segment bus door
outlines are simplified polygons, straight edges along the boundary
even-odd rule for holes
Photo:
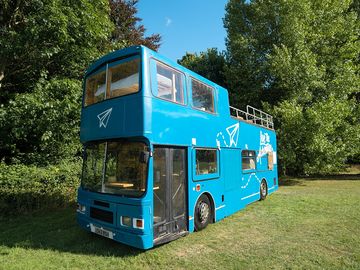
[[[154,239],[155,242],[165,242],[172,239],[183,232],[187,232],[186,203],[186,179],[187,175],[186,150],[185,148],[168,148],[159,146],[154,148],[153,162],[154,166],[153,171],[153,197],[154,215],[153,219]]]

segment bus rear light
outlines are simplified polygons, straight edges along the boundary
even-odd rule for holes
[[[121,216],[121,225],[123,226],[132,227],[132,218],[127,216]]]
[[[134,219],[134,220],[133,224],[134,228],[140,229],[144,229],[144,220],[142,219]]]

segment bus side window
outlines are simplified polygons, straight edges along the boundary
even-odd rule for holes
[[[274,166],[273,157],[273,153],[272,151],[267,153],[268,159],[268,168],[269,170],[273,170],[273,164]]]
[[[157,75],[156,73],[157,87],[157,97],[175,102],[177,103],[184,104],[184,90],[183,84],[184,76],[179,72],[161,63],[157,62],[156,65]]]
[[[213,149],[196,149],[196,175],[197,175],[211,174],[218,173],[217,154],[217,150]]]
[[[242,153],[242,169],[245,170],[255,170],[256,168],[256,155],[255,151],[247,150],[243,150]]]
[[[214,88],[211,87],[192,78],[191,77],[192,98],[194,107],[200,110],[213,113],[215,112],[214,105]]]

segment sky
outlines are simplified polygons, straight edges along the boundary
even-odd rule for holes
[[[223,26],[223,20],[225,13],[225,6],[228,0],[140,0],[137,5],[138,11],[137,16],[143,20],[142,23],[147,30],[146,35],[150,35],[154,33],[159,33],[162,37],[161,45],[159,51],[163,55],[175,61],[182,58],[187,52],[194,53],[198,53],[204,51],[208,48],[216,47],[220,51],[225,49],[225,44],[226,32]]]

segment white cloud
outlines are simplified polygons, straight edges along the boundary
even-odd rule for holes
[[[165,26],[168,27],[172,24],[172,22],[171,18],[167,17],[165,19]]]

